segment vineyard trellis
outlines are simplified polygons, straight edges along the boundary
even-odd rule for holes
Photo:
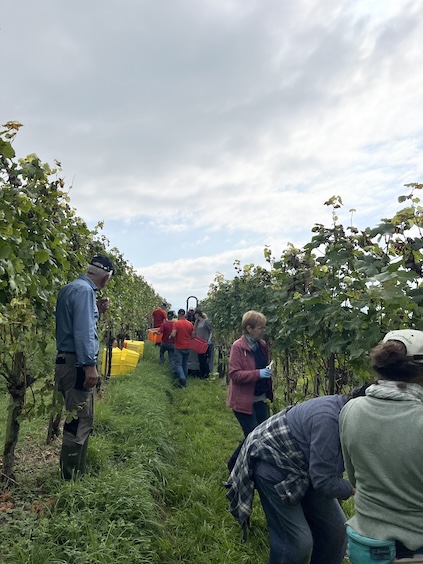
[[[345,227],[338,223],[338,211],[342,204],[341,198],[335,195],[324,204],[332,208],[332,224],[329,228],[317,223],[313,228],[311,241],[301,249],[289,244],[279,259],[273,257],[270,247],[263,250],[270,269],[251,265],[241,266],[239,262],[235,263],[236,274],[234,280],[225,280],[221,274],[217,275],[202,306],[212,320],[214,338],[223,351],[238,336],[242,314],[249,309],[261,310],[268,319],[268,338],[273,357],[276,361],[276,383],[281,390],[279,395],[287,403],[293,403],[306,397],[323,393],[339,393],[373,376],[368,369],[368,352],[388,330],[401,327],[423,329],[422,240],[423,214],[417,192],[423,188],[422,184],[413,183],[405,186],[410,190],[408,194],[398,198],[399,203],[407,203],[393,217],[382,219],[379,225],[361,230],[353,226]]]
[[[0,373],[10,397],[10,404],[2,462],[2,478],[6,483],[13,479],[15,452],[22,418],[50,412],[53,386],[54,348],[54,311],[56,295],[60,287],[84,271],[90,257],[99,253],[110,255],[116,268],[116,274],[106,290],[111,297],[111,307],[99,327],[102,335],[112,326],[119,332],[137,336],[145,331],[151,310],[164,300],[133,268],[116,248],[111,249],[108,241],[101,233],[101,222],[92,232],[70,206],[70,201],[61,172],[61,165],[56,161],[54,168],[43,162],[34,154],[18,159],[13,148],[13,142],[21,126],[19,122],[7,122],[0,131]],[[34,393],[27,397],[28,388]]]
[[[387,330],[402,327],[423,328],[422,311],[423,296],[422,281],[422,208],[417,194],[423,184],[408,184],[409,193],[398,199],[404,206],[393,217],[381,220],[380,225],[362,230],[352,226],[346,228],[338,223],[337,211],[342,205],[341,199],[335,196],[324,203],[332,209],[332,226],[315,224],[310,242],[299,249],[290,244],[278,259],[274,257],[270,248],[264,248],[268,268],[235,262],[235,278],[228,280],[218,273],[201,305],[212,321],[214,341],[219,354],[218,369],[221,376],[225,376],[230,345],[238,337],[242,314],[249,309],[261,310],[268,319],[268,338],[275,364],[276,382],[284,402],[293,403],[311,395],[340,392],[369,377],[367,354]],[[133,268],[101,233],[101,222],[92,232],[70,206],[59,162],[52,167],[33,154],[17,160],[12,144],[21,124],[9,121],[0,132],[0,371],[10,397],[10,405],[3,459],[2,473],[6,480],[13,479],[14,454],[22,418],[50,412],[53,381],[54,337],[54,303],[59,288],[83,271],[90,255],[100,253],[109,254],[116,266],[116,275],[110,283],[107,292],[112,297],[109,312],[100,322],[100,332],[110,341],[113,333],[141,339],[148,325],[150,313],[163,300]],[[33,390],[33,394],[27,398],[27,389]]]

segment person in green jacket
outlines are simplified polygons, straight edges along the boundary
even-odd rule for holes
[[[346,470],[349,480],[355,489],[355,514],[348,522],[350,534],[350,560],[352,564],[368,562],[373,560],[354,559],[355,539],[359,545],[365,542],[381,555],[384,547],[389,547],[389,542],[377,544],[374,540],[391,541],[392,554],[379,562],[391,562],[393,554],[396,558],[413,557],[417,563],[417,554],[423,554],[423,331],[411,330],[390,331],[371,352],[372,366],[381,379],[366,390],[366,396],[352,400],[343,407],[340,414],[340,435]]]

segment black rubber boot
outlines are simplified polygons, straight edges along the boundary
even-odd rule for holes
[[[86,472],[86,464],[87,450],[89,438],[88,436],[85,442],[82,446],[81,456],[80,458],[79,471],[80,475],[84,475]]]
[[[85,445],[71,445],[73,446],[62,445],[61,453],[60,458],[60,465],[62,476],[65,480],[69,480],[78,478],[81,474],[81,458],[83,453],[83,449]]]

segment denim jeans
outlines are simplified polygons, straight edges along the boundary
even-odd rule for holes
[[[188,375],[188,362],[190,353],[190,349],[179,349],[175,348],[175,367],[176,373],[179,379],[180,383],[185,383]]]
[[[254,479],[266,517],[270,536],[270,555],[269,564],[342,564],[346,549],[345,516],[337,499],[325,498],[310,487],[300,503],[293,505],[282,501],[273,486],[284,479],[285,473],[275,466],[263,461],[257,461],[254,470]]]
[[[160,348],[160,364],[164,364],[165,353],[167,350],[168,354],[169,365],[172,371],[172,373],[176,375],[175,362],[175,353],[174,344],[172,343],[163,343],[162,341]]]

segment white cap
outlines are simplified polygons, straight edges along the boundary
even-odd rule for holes
[[[406,329],[404,330],[397,330],[391,331],[385,335],[383,342],[394,340],[402,342],[406,348],[406,356],[413,359],[416,362],[423,362],[423,331]]]

